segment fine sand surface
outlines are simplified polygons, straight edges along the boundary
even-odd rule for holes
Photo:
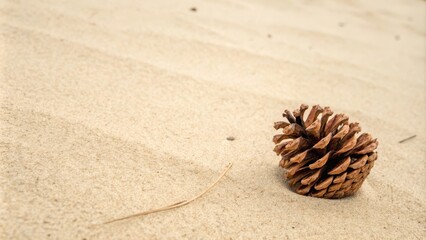
[[[1,0],[0,8],[0,239],[327,239],[426,239],[426,148],[426,2],[418,0],[308,1],[261,0],[155,1],[53,0],[27,1]],[[379,139],[379,158],[366,182],[355,196],[341,200],[327,200],[301,196],[290,191],[283,180],[278,158],[272,151],[273,122],[281,119],[282,110],[296,108],[302,103],[331,106],[335,113],[344,112]],[[217,178],[229,162],[234,162],[233,168],[212,191],[189,205],[176,209],[107,225],[93,225],[116,218],[187,199],[201,191]],[[397,142],[414,134],[418,136],[403,143]]]

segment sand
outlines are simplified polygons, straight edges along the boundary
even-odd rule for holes
[[[5,0],[0,2],[0,195],[0,239],[336,239],[426,239],[425,171],[426,117],[426,2],[417,0],[309,1],[254,0],[242,1],[219,0],[201,1],[117,1],[86,0],[66,1],[19,1]],[[272,151],[273,122],[280,119],[282,110],[297,108],[302,103],[331,106],[335,112],[343,112],[380,140],[379,158],[366,182],[356,196],[336,201],[300,196],[290,191],[283,180],[278,158]],[[181,208],[107,225],[93,225],[116,218],[187,199],[201,191],[217,178],[230,161],[235,165],[212,191],[188,205]],[[397,142],[412,135],[418,136],[404,143]]]

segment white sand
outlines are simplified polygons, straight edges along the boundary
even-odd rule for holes
[[[224,0],[196,1],[104,1],[98,0],[52,1],[19,1],[5,0],[0,2],[0,195],[0,239],[154,239],[158,238],[271,239],[426,239],[425,177],[426,111],[426,2],[417,0],[377,1],[303,1],[259,0],[237,1]],[[300,196],[288,190],[278,167],[279,158],[272,152],[273,122],[280,119],[283,108],[295,109],[302,103],[329,105],[336,112],[344,112],[379,139],[379,159],[359,193],[353,197],[335,201]],[[235,166],[213,191],[188,206],[123,222],[89,228],[93,224],[189,198],[211,183],[230,161]],[[416,138],[401,144],[397,141],[415,134]],[[226,141],[229,136],[235,137],[235,141]]]

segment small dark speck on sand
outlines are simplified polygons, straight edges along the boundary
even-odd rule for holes
[[[345,23],[343,22],[339,22],[338,25],[340,27],[344,27],[345,25]]]
[[[397,41],[400,40],[400,36],[399,35],[395,35],[394,37],[396,41],[397,39]]]
[[[236,138],[231,136],[226,138],[228,141],[234,141],[235,139]]]
[[[197,8],[196,7],[192,7],[191,6],[190,11],[196,12],[197,10]]]
[[[273,36],[270,34],[268,34],[267,37],[270,38]]]

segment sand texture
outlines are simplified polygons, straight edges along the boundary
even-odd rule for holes
[[[368,0],[358,1],[210,0],[204,1],[66,0],[0,0],[0,239],[312,239],[426,239],[426,2],[418,0]],[[335,113],[346,113],[352,121],[360,122],[363,129],[379,139],[379,157],[369,177],[355,196],[341,200],[327,200],[301,196],[289,191],[278,166],[279,159],[272,150],[273,122],[280,120],[283,109],[295,109],[302,103],[331,106]],[[212,191],[187,206],[126,221],[93,227],[94,224],[190,198],[201,191],[217,178],[229,162],[233,162],[233,168]],[[418,136],[403,143],[397,142],[412,135]]]

